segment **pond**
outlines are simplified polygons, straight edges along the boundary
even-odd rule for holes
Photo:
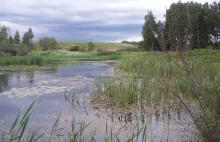
[[[96,131],[96,135],[95,137],[97,141],[103,141],[106,129],[106,123],[112,130],[115,134],[121,127],[127,127],[120,134],[120,138],[125,139],[132,134],[133,130],[137,128],[137,124],[140,124],[140,126],[147,125],[147,139],[150,141],[165,141],[169,140],[173,141],[184,140],[190,140],[193,136],[194,129],[186,114],[179,114],[173,111],[159,116],[151,113],[147,110],[143,113],[139,112],[137,116],[133,116],[131,112],[126,113],[124,112],[115,114],[111,109],[105,110],[100,110],[93,106],[89,95],[92,94],[95,78],[103,76],[113,75],[115,70],[113,64],[101,62],[81,62],[73,64],[52,65],[39,71],[21,72],[6,72],[0,74],[0,127],[10,128],[18,112],[24,105],[28,106],[39,96],[40,101],[35,107],[30,120],[30,125],[40,125],[41,131],[48,132],[55,122],[60,113],[61,114],[59,126],[67,128],[63,131],[68,131],[73,115],[76,123],[83,122],[86,124],[90,124],[87,131]],[[75,101],[69,101],[66,96],[74,96]],[[7,123],[3,124],[5,118]]]

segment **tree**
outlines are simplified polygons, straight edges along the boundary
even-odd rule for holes
[[[211,35],[211,39],[214,45],[214,47],[215,49],[217,45],[218,46],[219,43],[220,45],[220,0],[217,4],[217,2],[212,2],[214,3],[210,5],[208,16],[209,18],[209,34]]]
[[[50,49],[53,49],[51,50],[56,49],[57,45],[57,40],[55,38],[51,38],[50,40],[50,44],[48,45],[50,45]]]
[[[14,36],[14,42],[15,44],[19,44],[20,40],[20,35],[18,31],[17,30]]]
[[[51,38],[43,37],[45,38],[41,38],[39,41],[40,46],[44,48],[43,49],[44,51],[49,50],[51,50],[56,49],[57,45],[57,40],[55,38]]]
[[[3,39],[7,40],[8,38],[8,30],[10,29],[5,26],[2,26],[1,29],[1,34],[3,38]]]
[[[30,48],[32,48],[33,44],[32,38],[33,40],[34,35],[31,28],[28,28],[30,29],[26,32],[25,33],[22,39],[23,39],[22,43],[26,45]]]
[[[8,30],[10,29],[5,26],[1,26],[3,27],[0,27],[0,41],[5,40],[7,41],[8,39]]]
[[[155,18],[152,12],[150,10],[147,15],[145,17],[145,21],[142,31],[142,35],[144,40],[143,42],[143,46],[144,50],[151,50],[149,49],[153,50],[155,46],[156,41],[158,36],[157,33],[157,25],[155,21]]]
[[[13,44],[14,40],[12,36],[10,36],[9,39],[9,44]]]
[[[93,51],[95,46],[94,45],[92,42],[89,42],[88,45],[88,51]]]
[[[166,11],[166,21],[165,25],[166,29],[166,39],[170,42],[175,43],[176,41],[180,41],[174,46],[177,47],[183,47],[184,49],[205,48],[207,45],[209,40],[207,24],[207,17],[205,13],[205,11],[202,4],[191,2],[184,3],[178,2],[179,3],[175,3],[171,4],[170,8]]]

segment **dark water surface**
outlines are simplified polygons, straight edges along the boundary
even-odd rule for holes
[[[83,63],[60,65],[52,66],[41,71],[21,72],[13,72],[0,74],[0,126],[3,127],[3,121],[7,117],[7,122],[4,127],[9,128],[14,120],[21,107],[25,105],[28,106],[35,100],[38,95],[40,95],[39,100],[41,101],[36,106],[31,117],[30,124],[35,125],[39,124],[44,131],[49,130],[53,125],[61,111],[60,124],[63,127],[68,127],[74,115],[76,122],[84,121],[86,123],[92,122],[90,128],[89,126],[88,131],[96,130],[97,133],[96,139],[101,142],[106,128],[106,121],[115,133],[118,129],[128,124],[130,127],[120,135],[126,139],[132,132],[137,122],[142,124],[148,122],[149,141],[167,141],[167,139],[174,141],[191,139],[191,134],[189,131],[191,128],[185,132],[185,127],[189,126],[187,116],[183,115],[179,116],[178,114],[170,112],[170,114],[159,117],[156,115],[152,115],[148,117],[148,112],[138,115],[142,117],[134,117],[129,115],[131,113],[118,115],[111,112],[105,113],[105,111],[99,111],[91,105],[90,98],[96,77],[110,75],[114,73],[114,68],[111,64],[99,62],[93,63],[87,63],[83,62]],[[74,103],[68,102],[65,96],[72,95],[73,93],[76,99]],[[142,118],[145,117],[144,123]]]

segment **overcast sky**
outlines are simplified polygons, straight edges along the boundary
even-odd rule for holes
[[[21,35],[31,27],[34,33],[35,37],[34,39],[37,40],[41,37],[54,37],[61,41],[90,41],[119,42],[123,40],[141,40],[141,31],[144,21],[144,17],[147,13],[148,9],[152,11],[155,17],[160,20],[164,20],[165,9],[168,8],[171,3],[179,1],[177,0],[1,0],[0,9],[0,25],[5,25],[9,27],[13,36],[15,32],[18,29]],[[211,3],[215,0],[192,0],[202,3],[208,2]],[[182,2],[186,2],[188,0],[182,0]]]

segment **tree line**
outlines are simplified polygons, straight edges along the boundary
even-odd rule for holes
[[[23,56],[28,54],[34,47],[33,41],[34,35],[34,34],[31,28],[29,28],[27,32],[25,32],[22,38],[23,39],[20,39],[20,35],[18,29],[15,33],[14,36],[12,36],[9,28],[5,26],[1,26],[0,29],[0,56]],[[51,38],[45,37],[44,38],[40,38],[38,43],[42,48],[43,51],[47,50],[56,49],[57,45],[58,44],[56,39],[55,38]]]
[[[139,44],[141,49],[149,51],[149,50],[153,51],[164,50],[174,50],[174,44],[176,47],[181,46],[187,49],[199,49],[206,48],[210,45],[215,49],[220,48],[220,2],[214,2],[211,4],[207,3],[203,4],[195,2],[189,2],[183,3],[180,1],[176,3],[172,3],[166,11],[165,17],[165,21],[163,22],[156,19],[150,10],[145,17],[145,22],[143,26],[142,31],[143,40]]]
[[[1,26],[0,29],[0,56],[15,56],[17,55],[22,56],[27,54],[33,47],[33,42],[32,40],[34,36],[32,29],[30,27],[28,31],[24,33],[22,40],[21,42],[19,31],[16,31],[14,36],[12,37],[11,33],[9,28],[5,26]]]

